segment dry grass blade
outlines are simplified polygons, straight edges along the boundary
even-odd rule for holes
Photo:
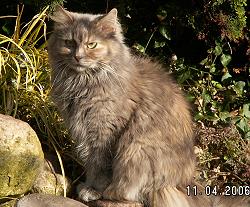
[[[40,20],[41,19],[45,16],[43,15],[46,15],[46,11],[48,10],[49,6],[47,6],[38,16],[37,18],[33,19],[33,21],[31,21],[31,24],[27,29],[21,38],[18,44],[20,47],[23,44],[28,36],[28,34],[29,36],[31,32],[37,25],[37,24]],[[39,27],[38,28],[39,30]]]

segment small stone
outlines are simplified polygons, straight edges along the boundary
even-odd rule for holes
[[[88,207],[82,203],[72,199],[61,196],[52,195],[44,194],[30,194],[26,196],[25,196],[18,201],[16,207]]]
[[[5,197],[18,195],[23,194],[30,190],[37,176],[40,171],[44,158],[43,152],[41,146],[41,144],[34,130],[26,123],[20,120],[14,119],[13,117],[0,114],[0,180],[0,197]]]
[[[64,182],[65,182],[66,194],[67,193],[69,193],[70,189],[70,182],[68,178],[65,178],[65,181],[64,181],[64,177],[60,174],[56,173],[50,161],[46,160],[44,162],[44,166],[38,176],[34,183],[34,184],[31,190],[32,193],[55,194],[53,195],[64,195]]]
[[[87,203],[88,206],[91,207],[143,207],[144,205],[140,203],[136,202],[123,202],[104,200],[95,200],[97,201],[92,201]]]

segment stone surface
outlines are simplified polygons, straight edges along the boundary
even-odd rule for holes
[[[44,160],[44,165],[36,180],[35,181],[31,191],[33,193],[53,194],[56,195],[64,195],[64,179],[62,175],[55,172],[54,167],[50,161],[46,160]],[[66,192],[69,193],[70,189],[70,182],[68,178],[65,178]]]
[[[63,197],[61,196],[41,194],[31,194],[24,197],[18,201],[16,207],[88,207],[82,203],[72,199]]]
[[[90,207],[143,207],[143,204],[139,203],[131,202],[122,202],[114,201],[102,200],[98,200],[96,201],[92,201],[86,204]]]
[[[26,123],[9,116],[1,115],[0,113],[0,197],[12,196],[22,194],[30,190],[39,172],[43,162],[44,157],[40,142],[36,134],[32,128]]]

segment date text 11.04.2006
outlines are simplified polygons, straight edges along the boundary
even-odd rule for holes
[[[211,186],[207,185],[202,191],[195,185],[191,186],[189,184],[186,188],[188,197],[189,196],[192,195],[196,196],[199,195],[205,195],[209,196],[211,195],[215,196],[219,195],[230,196],[249,196],[250,194],[250,186],[246,185],[247,186],[225,186],[224,191],[221,191],[218,186]]]

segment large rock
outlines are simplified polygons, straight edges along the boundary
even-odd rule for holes
[[[89,207],[85,205],[84,204],[72,199],[63,197],[61,196],[41,194],[31,194],[24,197],[18,201],[16,207]]]
[[[90,202],[86,205],[78,201],[60,196],[45,194],[29,194],[31,195],[27,195],[22,198],[17,202],[16,207],[143,207],[143,205],[139,203],[127,202],[121,202],[102,200],[94,201]]]
[[[23,194],[29,190],[30,190],[38,174],[43,163],[44,157],[40,142],[36,134],[32,128],[26,123],[9,116],[1,115],[0,113],[0,197],[13,196]]]

